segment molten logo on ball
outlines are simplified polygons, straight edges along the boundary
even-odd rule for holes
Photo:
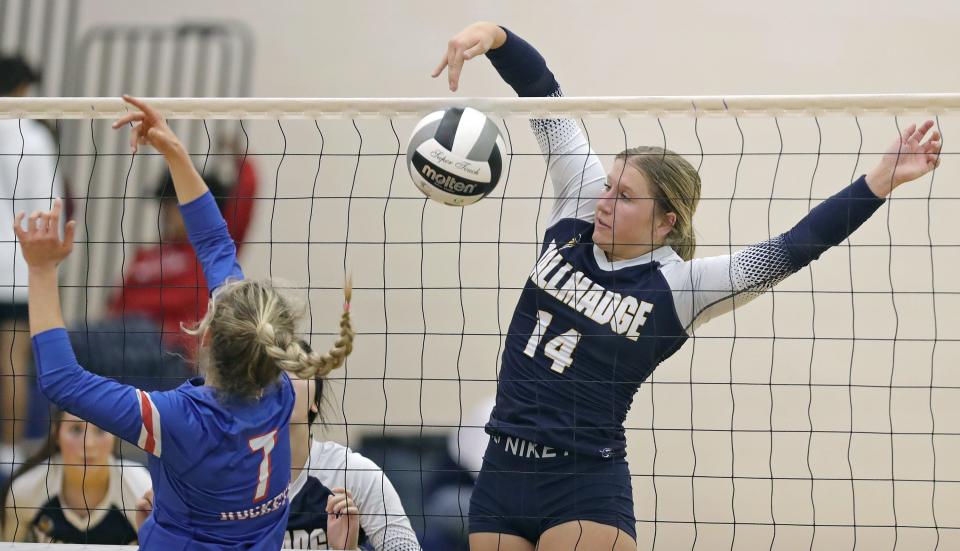
[[[415,184],[428,197],[448,205],[463,206],[477,201],[495,189],[502,175],[502,157],[504,145],[497,125],[483,114],[471,108],[452,108],[433,113],[421,120],[412,133],[407,150],[408,169]]]
[[[444,175],[433,168],[429,165],[425,164],[422,169],[421,173],[430,180],[437,186],[445,190],[460,193],[473,194],[477,187],[477,184],[465,184],[457,179],[452,175]]]

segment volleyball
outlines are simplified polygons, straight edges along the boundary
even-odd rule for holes
[[[464,206],[474,203],[492,192],[499,183],[503,173],[502,166],[504,143],[498,127],[491,119],[478,110],[467,107],[433,112],[422,119],[413,130],[407,149],[407,162],[411,177],[416,185],[427,197],[451,206]]]

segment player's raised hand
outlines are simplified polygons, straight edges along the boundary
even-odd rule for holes
[[[113,123],[112,128],[117,129],[134,122],[133,130],[130,140],[131,150],[135,153],[140,145],[150,144],[162,154],[169,155],[177,152],[182,146],[178,138],[169,127],[160,113],[145,102],[136,98],[124,95],[123,100],[139,110],[126,114]]]
[[[879,197],[884,197],[900,185],[922,177],[940,164],[940,155],[942,146],[941,135],[936,129],[931,132],[935,124],[931,119],[919,125],[913,124],[908,126],[888,148],[880,162],[867,176],[867,182],[873,192]]]
[[[348,550],[358,549],[359,542],[360,512],[353,500],[352,493],[344,488],[333,488],[333,495],[329,496],[326,508],[327,516],[327,529],[328,543],[332,548]]]
[[[64,238],[60,238],[60,220],[62,203],[59,198],[54,200],[53,208],[49,211],[34,211],[27,219],[26,229],[23,224],[26,213],[22,211],[16,216],[13,229],[19,241],[24,258],[31,269],[44,268],[55,268],[65,258],[69,255],[73,247],[76,222],[71,220],[65,227]]]
[[[449,87],[450,91],[457,91],[459,84],[460,75],[464,62],[485,53],[491,49],[496,49],[506,41],[507,36],[504,30],[494,23],[482,21],[470,25],[458,33],[448,41],[447,49],[440,62],[431,75],[434,79],[443,73],[443,69],[447,69]]]

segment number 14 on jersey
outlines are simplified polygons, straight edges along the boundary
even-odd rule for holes
[[[563,373],[566,368],[572,365],[574,351],[581,337],[580,333],[573,329],[571,329],[547,342],[544,346],[544,355],[553,361],[551,369],[558,373]],[[540,309],[537,314],[537,322],[524,350],[524,354],[531,358],[535,357],[536,351],[548,327],[552,321],[553,315]]]

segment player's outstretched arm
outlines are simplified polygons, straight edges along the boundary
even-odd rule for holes
[[[560,86],[543,57],[531,44],[507,29],[490,22],[477,22],[465,28],[448,41],[447,49],[431,76],[437,78],[446,68],[451,91],[457,91],[464,62],[484,53],[503,80],[521,97],[562,97]],[[546,159],[556,201],[548,222],[551,226],[563,218],[577,218],[593,221],[596,200],[602,193],[606,175],[601,163],[591,149],[588,140],[577,122],[572,119],[533,119],[530,123],[541,150]]]
[[[733,254],[699,259],[664,267],[663,271],[670,284],[679,317],[685,327],[695,327],[752,299],[818,258],[827,250],[843,241],[867,221],[896,187],[924,176],[938,166],[940,161],[941,137],[938,131],[931,132],[934,121],[927,121],[920,125],[911,125],[893,142],[879,163],[871,171],[815,207],[790,230],[765,242],[745,248]]]
[[[58,266],[71,252],[74,240],[75,222],[71,221],[65,227],[63,239],[60,235],[61,200],[57,199],[50,211],[37,211],[28,216],[24,227],[25,214],[21,212],[16,217],[14,228],[24,258],[28,266],[29,288],[28,307],[38,381],[41,391],[59,407],[127,440],[135,443],[139,420],[139,408],[136,389],[95,375],[84,370],[77,362],[64,326],[59,298],[58,279]]]
[[[181,211],[190,241],[202,266],[210,293],[228,280],[243,279],[243,274],[236,257],[236,246],[228,231],[226,223],[205,182],[194,166],[186,149],[169,127],[160,113],[143,101],[125,95],[123,100],[139,109],[118,119],[113,125],[114,130],[133,123],[131,138],[131,150],[135,153],[140,145],[150,144],[163,155],[171,173]]]

